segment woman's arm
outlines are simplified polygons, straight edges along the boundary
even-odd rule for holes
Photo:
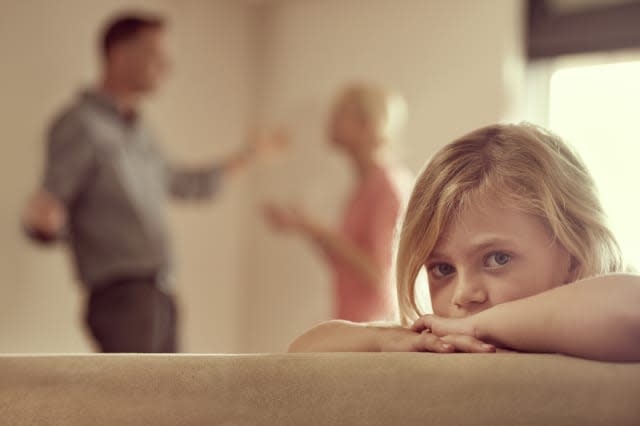
[[[264,210],[267,221],[275,228],[282,231],[293,231],[307,238],[313,246],[321,251],[330,262],[342,262],[362,276],[363,281],[373,286],[379,286],[383,277],[382,267],[363,249],[343,236],[315,222],[307,216],[294,208],[284,208],[274,205],[266,205]]]
[[[383,273],[382,268],[369,253],[348,239],[341,235],[310,221],[309,219],[305,219],[305,223],[302,232],[316,248],[320,250],[329,260],[336,261],[345,264],[361,276],[362,281],[372,286],[377,287],[381,285],[383,281]]]
[[[401,207],[400,197],[391,186],[381,183],[374,197],[369,197],[367,204],[369,210],[361,218],[362,233],[363,237],[357,242],[350,239],[341,234],[321,225],[306,215],[293,208],[285,209],[275,206],[267,206],[266,213],[269,220],[276,228],[295,231],[308,238],[312,245],[321,251],[330,263],[343,265],[359,275],[363,283],[377,288],[385,283],[385,272],[391,267],[394,230]]]
[[[474,336],[478,339],[524,352],[550,352],[606,361],[640,361],[640,276],[627,274],[612,274],[583,280],[566,285],[526,298],[498,305],[472,316],[462,319],[450,319],[428,316],[420,318],[412,328],[416,331],[427,329],[438,335],[460,333]]]

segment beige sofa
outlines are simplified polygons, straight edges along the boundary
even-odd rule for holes
[[[0,356],[0,425],[304,425],[640,425],[640,364],[602,363],[552,355],[494,354],[480,355],[458,354],[344,354],[244,355],[88,355],[66,356]]]

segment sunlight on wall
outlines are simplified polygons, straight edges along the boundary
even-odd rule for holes
[[[563,68],[554,72],[551,79],[549,106],[550,128],[571,143],[579,152],[595,178],[611,227],[617,236],[627,261],[637,269],[640,265],[640,203],[637,198],[637,186],[640,181],[640,122],[638,118],[640,111],[640,61]]]

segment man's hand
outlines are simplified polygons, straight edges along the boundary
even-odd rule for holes
[[[67,220],[67,215],[66,210],[62,203],[53,195],[45,191],[39,191],[30,198],[23,215],[23,222],[26,229],[32,236],[42,241],[54,240],[60,235],[66,224]]]
[[[253,151],[256,156],[260,157],[280,152],[287,148],[290,144],[291,141],[289,131],[284,126],[269,130],[262,130],[258,131],[249,145],[249,151]]]
[[[290,139],[288,131],[284,128],[279,128],[272,130],[260,130],[255,132],[247,145],[228,159],[225,163],[224,167],[227,173],[233,174],[244,169],[252,162],[276,153],[281,152],[287,148],[290,144]]]

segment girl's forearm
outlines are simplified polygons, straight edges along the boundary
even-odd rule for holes
[[[640,276],[617,274],[586,279],[526,298],[498,305],[476,315],[476,338],[521,351],[534,352],[552,352],[594,359],[613,361],[640,361]]]
[[[333,320],[318,325],[296,339],[289,347],[289,352],[365,352],[380,351],[376,343],[375,331],[364,324],[355,323],[339,320]]]

